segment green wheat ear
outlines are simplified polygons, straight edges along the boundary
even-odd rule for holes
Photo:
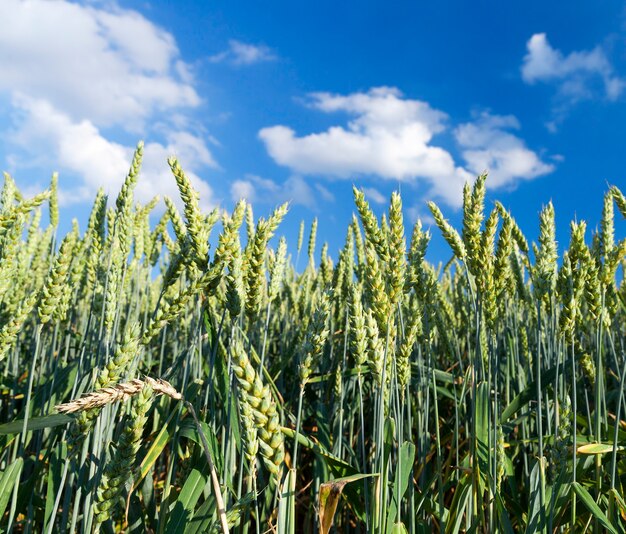
[[[50,225],[55,228],[58,226],[59,218],[58,193],[58,173],[54,172],[52,176],[51,181],[50,188],[49,211],[50,221]]]
[[[49,274],[42,291],[42,297],[38,307],[38,311],[41,323],[45,324],[49,322],[57,316],[67,282],[74,247],[76,243],[77,236],[72,232],[64,238],[61,244],[54,264]]]
[[[441,211],[434,202],[429,202],[428,205],[437,225],[451,249],[459,260],[463,260],[467,257],[466,246],[458,233],[444,217]]]
[[[279,481],[285,454],[284,449],[284,439],[280,427],[280,421],[276,403],[272,398],[269,387],[263,383],[259,374],[253,367],[240,342],[235,340],[231,352],[233,360],[233,368],[239,384],[241,400],[249,405],[251,413],[255,423],[258,437],[258,446],[265,465],[275,481]]]
[[[555,234],[554,208],[551,202],[542,211],[540,215],[540,226],[539,247],[536,251],[536,263],[532,273],[535,294],[538,300],[541,300],[554,290],[556,281],[558,255]]]
[[[130,415],[117,442],[115,452],[106,467],[97,491],[97,498],[94,508],[96,523],[101,523],[116,516],[120,504],[119,499],[126,484],[130,479],[135,458],[141,444],[144,426],[147,420],[147,413],[152,403],[153,391],[150,385],[145,385],[139,394],[134,398]]]
[[[406,241],[404,233],[404,226],[402,210],[402,201],[400,196],[396,191],[392,194],[389,212],[389,224],[390,228],[389,237],[389,284],[390,300],[392,307],[395,307],[401,298],[404,289],[404,285],[406,270]]]
[[[208,262],[209,245],[208,241],[209,233],[208,227],[199,207],[199,196],[197,192],[193,187],[189,178],[184,172],[176,158],[171,158],[167,161],[176,180],[180,194],[184,204],[184,210],[186,222],[186,229],[189,234],[195,256],[195,260],[200,270],[204,270]]]

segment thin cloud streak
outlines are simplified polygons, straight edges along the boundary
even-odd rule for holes
[[[229,49],[209,57],[209,61],[213,63],[229,63],[236,66],[247,66],[260,63],[274,61],[278,58],[271,49],[264,45],[255,45],[232,39],[229,42]]]

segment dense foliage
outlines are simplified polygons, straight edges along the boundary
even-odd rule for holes
[[[588,238],[584,222],[571,223],[571,243],[560,259],[555,240],[554,208],[549,203],[540,214],[538,244],[530,246],[510,213],[499,203],[485,213],[485,175],[464,189],[463,230],[456,231],[432,202],[431,211],[454,256],[445,267],[434,267],[424,259],[430,236],[419,221],[406,236],[400,195],[392,194],[388,213],[378,220],[361,192],[355,189],[356,215],[334,263],[325,247],[316,255],[316,223],[309,229],[308,250],[303,250],[304,223],[292,258],[283,239],[273,239],[288,206],[255,220],[251,206],[241,200],[230,213],[201,213],[196,191],[176,160],[169,161],[182,201],[165,200],[166,210],[154,226],[149,221],[158,200],[135,206],[132,192],[139,176],[143,148],[140,144],[115,204],[98,192],[85,232],[76,225],[63,239],[58,235],[57,177],[45,193],[26,199],[6,174],[0,208],[0,421],[0,529],[34,532],[204,532],[226,530],[241,532],[517,532],[625,532],[626,436],[626,286],[623,275],[626,241],[615,241],[614,208],[626,218],[626,197],[615,187],[606,194],[600,228]],[[41,226],[41,205],[49,206],[50,224]]]

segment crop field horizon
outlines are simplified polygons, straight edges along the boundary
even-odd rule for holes
[[[449,245],[451,260],[436,266],[425,259],[431,235],[419,220],[412,228],[405,224],[401,194],[393,193],[381,219],[374,214],[362,190],[354,187],[354,214],[340,251],[333,259],[316,226],[301,223],[296,244],[281,237],[281,222],[290,215],[287,203],[260,217],[243,198],[229,210],[201,211],[198,194],[177,158],[167,160],[181,199],[164,198],[165,208],[155,225],[149,221],[160,199],[142,205],[134,200],[145,147],[139,143],[119,195],[110,199],[100,189],[84,230],[75,222],[66,236],[59,233],[58,177],[54,174],[49,189],[27,198],[6,172],[0,199],[0,532],[263,533],[531,533],[626,532],[626,236],[616,235],[614,218],[626,219],[626,196],[614,185],[597,202],[602,223],[592,232],[583,220],[570,223],[570,240],[560,255],[555,239],[555,206],[547,202],[538,219],[538,243],[529,243],[512,214],[499,202],[486,206],[487,173],[464,186],[461,228],[454,228],[434,201],[429,203],[435,229]]]

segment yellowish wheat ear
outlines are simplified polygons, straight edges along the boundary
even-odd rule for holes
[[[61,413],[73,413],[103,406],[116,402],[122,402],[139,393],[145,385],[149,385],[153,390],[155,394],[164,394],[176,400],[181,400],[182,396],[170,383],[164,380],[145,377],[143,380],[137,379],[107,387],[85,394],[79,398],[56,406],[56,410]]]

